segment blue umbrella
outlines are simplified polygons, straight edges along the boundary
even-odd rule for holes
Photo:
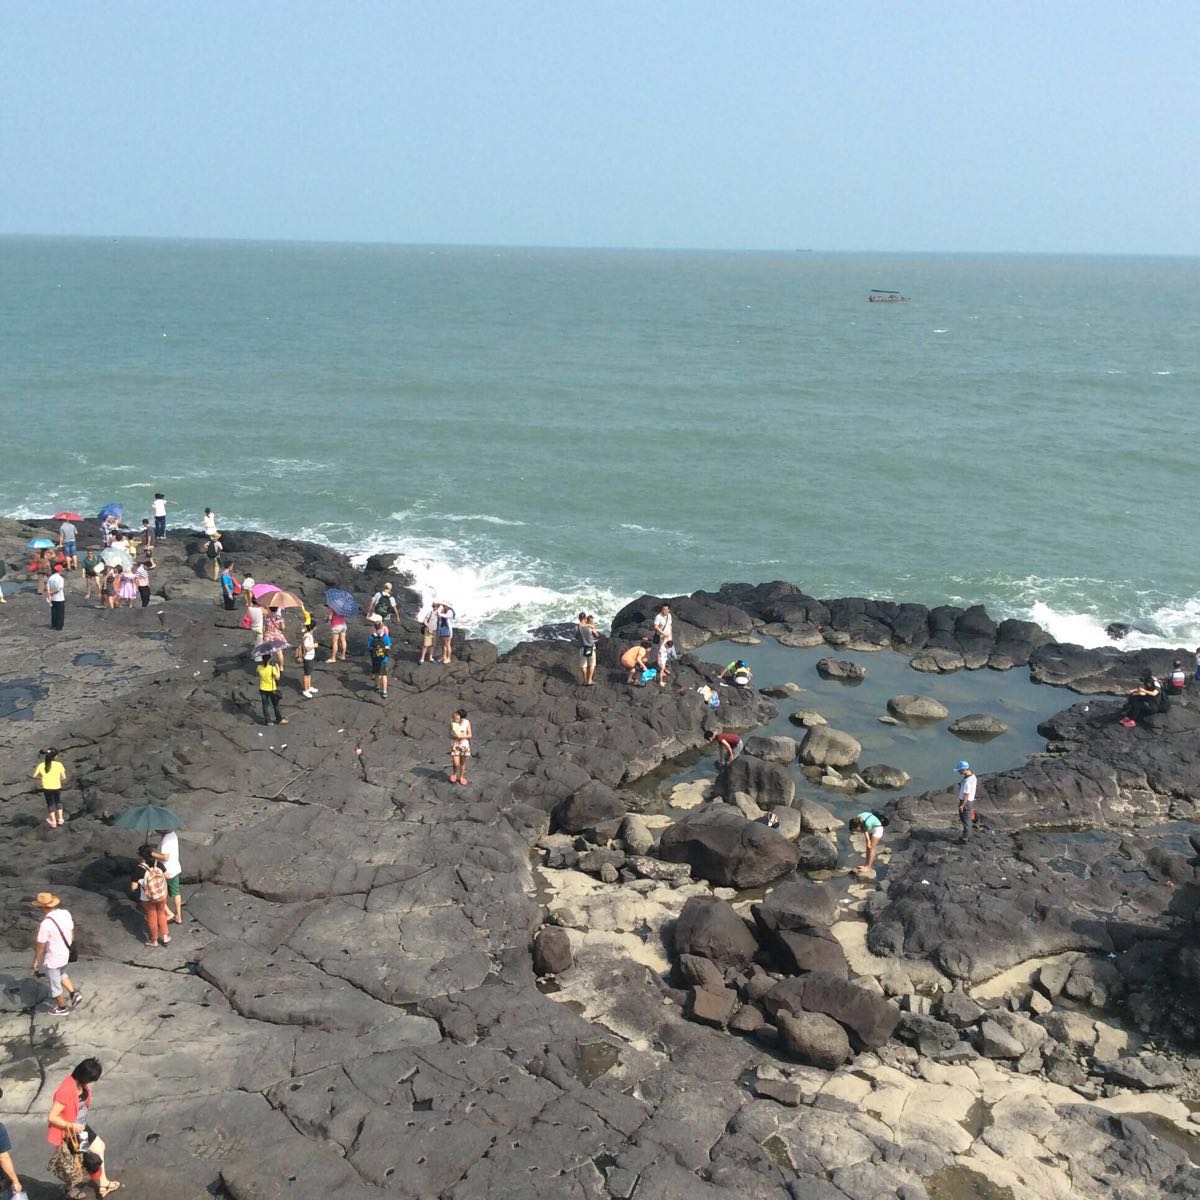
[[[118,503],[113,502],[107,504],[100,509],[98,515],[98,519],[102,520],[106,517],[122,517],[124,512],[124,506]]]
[[[145,832],[160,830],[173,830],[179,828],[184,824],[179,816],[167,808],[151,804],[143,804],[126,810],[113,821],[114,827]]]
[[[37,550],[51,548],[56,544],[52,540],[44,537],[33,537],[27,541],[26,548],[30,550]]]
[[[330,588],[325,593],[326,606],[334,612],[344,617],[351,617],[357,615],[360,610],[358,603],[350,593],[340,589]]]

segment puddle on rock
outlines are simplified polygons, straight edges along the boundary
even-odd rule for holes
[[[576,1078],[586,1086],[610,1070],[619,1060],[619,1048],[607,1042],[595,1042],[580,1045],[579,1062],[573,1073]]]
[[[32,720],[35,703],[48,695],[48,689],[31,677],[23,677],[5,681],[0,687],[0,717],[6,717],[12,720]]]
[[[91,666],[105,668],[112,666],[113,662],[112,657],[102,652],[92,651],[78,653],[72,660],[74,666]]]
[[[983,1175],[964,1166],[948,1166],[924,1181],[929,1200],[1015,1200],[1012,1189],[995,1184]]]
[[[169,635],[164,632],[153,631],[155,632],[137,632],[135,636],[142,639],[164,642],[169,641]]]

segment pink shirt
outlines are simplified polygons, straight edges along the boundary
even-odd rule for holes
[[[40,923],[37,936],[37,942],[46,946],[43,962],[47,968],[62,968],[67,966],[69,961],[68,943],[72,941],[74,936],[73,921],[69,912],[63,909],[57,909],[52,913],[47,913]]]

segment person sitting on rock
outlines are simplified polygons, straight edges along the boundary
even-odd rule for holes
[[[1187,674],[1183,667],[1182,660],[1176,659],[1173,663],[1173,667],[1167,681],[1168,694],[1172,696],[1182,695],[1187,685]]]
[[[883,836],[883,819],[874,810],[861,812],[849,820],[848,828],[851,833],[862,833],[864,838],[865,864],[855,869],[857,874],[868,874],[874,870],[877,847]]]
[[[643,638],[640,643],[631,647],[623,653],[620,659],[621,665],[627,669],[629,673],[627,681],[630,685],[638,684],[643,671],[647,668],[649,651],[651,646],[649,638]]]
[[[734,660],[721,671],[716,679],[722,684],[732,683],[739,687],[748,687],[752,677],[752,673],[747,663],[740,658]]]
[[[1132,727],[1151,713],[1158,711],[1158,701],[1161,690],[1158,681],[1151,672],[1146,672],[1139,686],[1130,691],[1120,721],[1123,726]]]
[[[735,733],[729,732],[718,733],[709,729],[704,735],[707,742],[715,744],[717,751],[717,771],[719,772],[733,762],[742,752],[744,748],[743,739]]]

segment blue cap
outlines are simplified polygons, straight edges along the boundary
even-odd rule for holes
[[[970,770],[970,764],[965,760],[961,760],[957,765],[956,770],[960,772],[966,770]]]

